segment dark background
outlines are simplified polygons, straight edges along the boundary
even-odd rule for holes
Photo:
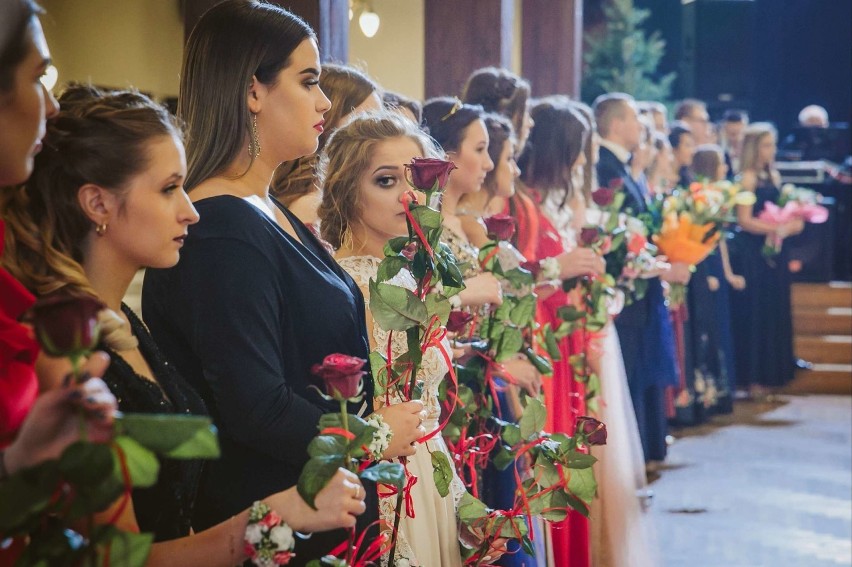
[[[683,5],[680,0],[634,0],[636,7],[651,9],[651,16],[644,25],[648,31],[659,30],[667,43],[666,55],[659,66],[660,73],[675,71],[679,74],[672,93],[674,101],[690,95],[707,101],[713,118],[717,120],[726,108],[741,108],[749,110],[752,120],[768,120],[776,124],[782,137],[796,124],[798,112],[808,104],[819,104],[827,109],[831,122],[850,122],[852,111],[852,0],[696,0]],[[586,24],[594,26],[600,15],[601,0],[585,0]]]

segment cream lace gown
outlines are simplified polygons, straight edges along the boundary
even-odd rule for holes
[[[432,474],[431,453],[438,451],[446,453],[453,461],[442,438],[439,434],[425,443],[418,444],[416,454],[408,459],[408,470],[419,479],[411,490],[414,517],[405,516],[405,505],[400,525],[395,564],[399,567],[409,566],[434,567],[458,567],[462,566],[457,527],[457,505],[465,491],[464,485],[454,472],[449,494],[442,498],[436,489]],[[449,371],[444,356],[437,347],[431,347],[424,355],[417,379],[423,382],[422,397],[428,416],[424,423],[427,434],[438,428],[441,410],[438,398],[439,385]],[[376,277],[380,259],[372,256],[354,256],[338,259],[339,263],[353,278],[363,291],[369,312],[368,283]],[[380,498],[381,519],[389,525],[393,525],[397,497]],[[417,283],[408,271],[402,271],[387,283],[414,290]],[[377,351],[386,352],[388,333],[375,324],[371,330]],[[407,350],[405,332],[393,332],[392,352],[395,357]],[[445,338],[444,347],[451,357],[451,351],[449,342]],[[388,565],[388,557],[383,557],[382,565]]]

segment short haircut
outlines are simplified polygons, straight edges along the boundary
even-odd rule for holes
[[[729,109],[724,112],[722,119],[723,122],[749,122],[749,117],[747,111],[743,110],[733,109]]]
[[[675,106],[674,115],[675,120],[682,120],[691,116],[695,110],[701,110],[706,111],[706,104],[700,100],[692,98],[688,98],[681,101]]]
[[[677,121],[671,124],[669,135],[669,141],[673,149],[677,149],[680,145],[683,136],[688,135],[692,136],[693,134],[689,125],[681,121]]]
[[[597,127],[598,133],[604,137],[608,135],[614,118],[623,118],[626,106],[635,103],[634,97],[624,93],[609,93],[598,96],[593,103],[594,117]]]
[[[415,121],[419,124],[422,120],[422,104],[418,101],[396,92],[385,91],[382,96],[384,106],[388,109],[392,109],[403,108],[408,110],[415,116]]]

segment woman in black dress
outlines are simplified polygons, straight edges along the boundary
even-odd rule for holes
[[[60,99],[62,110],[48,122],[43,151],[37,158],[31,179],[4,204],[3,215],[8,221],[9,251],[3,262],[38,296],[55,291],[95,295],[109,307],[101,346],[113,360],[103,377],[124,412],[206,414],[201,398],[164,359],[141,320],[121,301],[136,271],[143,266],[166,268],[177,263],[187,227],[199,219],[182,188],[186,167],[179,129],[164,109],[136,92],[101,92],[91,87],[71,86]],[[248,521],[248,505],[236,511],[230,519],[188,538],[203,462],[163,460],[156,485],[135,491],[116,524],[123,529],[153,533],[156,541],[148,560],[150,565],[233,565],[246,559],[242,543]],[[315,511],[305,504],[294,489],[258,496],[296,530],[312,531],[355,525],[354,515],[364,511],[363,490],[354,474],[339,470]],[[66,359],[43,359],[38,363],[42,389],[56,388],[69,368]],[[100,517],[106,522],[116,511],[115,505]]]
[[[761,253],[768,235],[781,239],[798,234],[805,228],[802,220],[793,220],[780,225],[759,219],[759,214],[769,202],[776,203],[780,196],[780,175],[775,167],[777,133],[769,123],[753,123],[745,129],[741,159],[741,181],[743,188],[755,192],[756,200],[753,206],[738,206],[738,222],[741,230],[736,236],[732,259],[734,270],[746,278],[746,289],[732,292],[731,300],[736,360],[737,388],[753,395],[762,395],[767,389],[783,386],[793,379],[792,320],[790,294],[791,284],[787,253],[783,246],[776,255],[768,257]]]
[[[247,0],[226,0],[204,14],[189,37],[184,56],[178,110],[188,129],[186,186],[202,220],[190,228],[180,262],[175,268],[147,271],[143,288],[143,316],[158,344],[201,395],[219,429],[222,457],[207,468],[192,523],[199,530],[225,520],[263,495],[294,486],[307,459],[306,447],[319,431],[318,423],[323,413],[340,410],[311,390],[311,367],[335,352],[367,358],[369,351],[362,294],[353,280],[340,268],[315,237],[296,217],[269,195],[273,172],[281,163],[315,152],[329,102],[317,85],[321,69],[314,33],[301,19],[274,5]],[[414,454],[412,443],[422,436],[421,402],[410,402],[380,409],[394,435],[385,457]],[[328,552],[345,538],[345,533],[319,534],[297,545],[295,565]],[[368,486],[366,525],[379,517],[376,490]],[[350,404],[349,412],[367,414],[373,409],[366,403]],[[372,380],[365,381],[365,401],[373,398]]]

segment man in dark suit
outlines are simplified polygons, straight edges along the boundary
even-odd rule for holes
[[[615,319],[624,361],[628,384],[635,411],[646,461],[660,461],[665,458],[667,425],[664,403],[664,390],[667,385],[677,385],[677,373],[671,324],[666,311],[660,279],[656,277],[650,280],[645,296],[627,306]],[[596,167],[599,185],[606,186],[621,182],[625,196],[623,209],[635,215],[647,211],[649,192],[644,172],[634,179],[630,167],[631,152],[640,144],[642,128],[633,98],[623,93],[613,93],[599,96],[594,105],[595,118],[600,139],[599,160]],[[688,266],[677,266],[665,275],[667,280],[688,281]]]

